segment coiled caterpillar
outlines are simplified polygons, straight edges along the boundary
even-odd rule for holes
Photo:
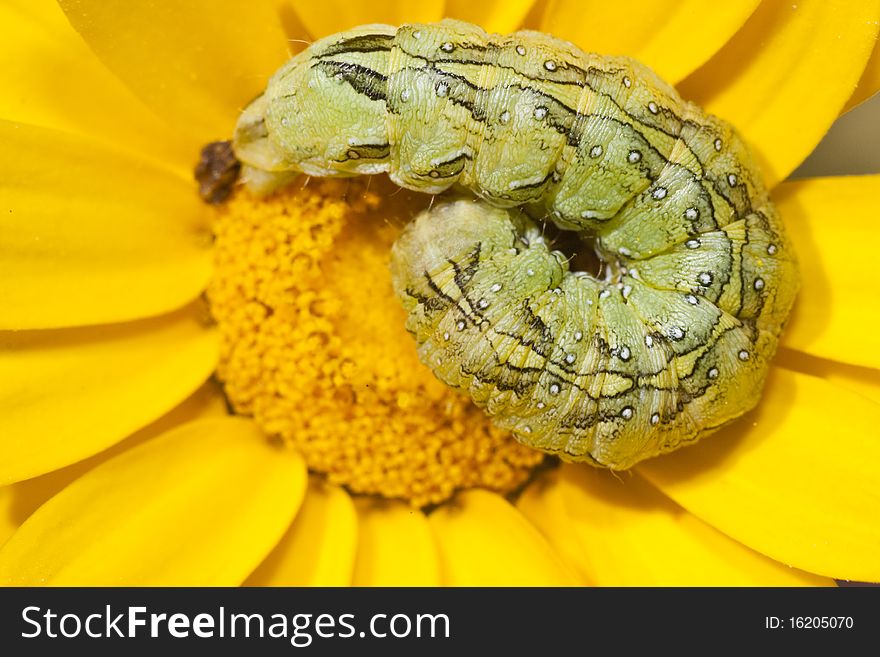
[[[798,285],[795,257],[746,146],[730,126],[680,98],[674,90],[633,59],[584,53],[570,44],[536,32],[490,36],[474,25],[448,20],[434,25],[366,26],[320,40],[285,64],[240,118],[233,142],[246,184],[268,190],[297,174],[331,176],[386,173],[399,185],[436,195],[455,184],[482,198],[437,206],[411,223],[394,247],[392,266],[396,289],[409,313],[408,329],[416,336],[422,360],[446,383],[466,390],[502,426],[509,428],[522,442],[566,458],[619,469],[700,438],[754,406]],[[604,279],[569,271],[564,258],[546,245],[536,224],[514,206],[592,241],[607,271]]]

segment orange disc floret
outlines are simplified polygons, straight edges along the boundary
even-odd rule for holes
[[[498,429],[465,397],[446,387],[418,360],[415,343],[404,328],[406,316],[393,292],[388,265],[391,246],[404,223],[426,204],[426,197],[402,192],[383,179],[311,181],[262,200],[240,192],[219,210],[215,223],[216,271],[207,294],[223,337],[218,372],[235,412],[252,416],[267,433],[282,437],[303,454],[311,469],[356,492],[405,499],[417,507],[441,502],[461,488],[481,487],[505,493],[519,487],[544,457]]]

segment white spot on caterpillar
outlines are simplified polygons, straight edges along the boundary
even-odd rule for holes
[[[549,71],[554,71],[557,69],[557,65],[554,61],[550,60],[548,60],[544,62],[544,68]]]
[[[700,240],[698,239],[691,239],[687,241],[686,240],[685,246],[689,249],[696,249],[700,248],[701,244]]]
[[[494,283],[490,288],[490,292],[496,293],[502,289],[502,284],[500,283]]]
[[[658,187],[652,191],[652,197],[656,200],[660,200],[666,197],[667,193],[667,189],[663,187]]]
[[[547,116],[548,112],[547,108],[543,106],[538,106],[534,111],[534,117],[539,120],[543,119]]]
[[[594,145],[589,152],[590,157],[597,158],[601,156],[603,152],[603,147],[600,145]]]
[[[655,102],[651,101],[652,102],[649,102],[647,107],[652,114],[657,114],[659,110],[657,105]]]
[[[685,214],[685,218],[691,221],[696,220],[699,216],[699,211],[695,207],[691,207],[686,209]]]
[[[701,272],[698,277],[698,281],[701,286],[707,287],[711,285],[713,281],[713,274],[710,272]]]
[[[714,147],[716,151],[720,152],[722,148],[722,141],[720,138],[716,138],[714,142]]]
[[[628,153],[627,160],[631,163],[636,163],[640,161],[642,156],[641,152],[637,150],[632,150]]]
[[[765,281],[761,278],[756,278],[754,281],[753,286],[756,291],[758,291],[762,290],[765,286]]]
[[[709,379],[716,379],[719,375],[719,371],[717,368],[713,367],[708,370],[707,375]]]
[[[500,123],[505,124],[509,123],[510,117],[510,112],[506,110],[500,114],[499,119]]]
[[[653,413],[650,418],[650,423],[653,427],[660,423],[658,422],[660,421],[660,417],[659,413]]]
[[[745,361],[749,360],[750,356],[750,352],[747,350],[743,349],[738,352],[738,357],[741,361]]]
[[[441,44],[440,49],[444,52],[448,53],[453,51],[454,49],[454,45],[450,42],[443,42],[445,43]]]
[[[623,419],[628,420],[632,418],[634,413],[633,408],[628,405],[621,410],[620,415]]]

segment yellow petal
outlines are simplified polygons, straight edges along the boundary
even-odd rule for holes
[[[100,62],[70,25],[54,0],[28,0],[0,4],[0,61],[19,63],[0,66],[0,118],[86,134],[122,149],[168,163],[171,159],[178,172],[189,177],[193,161],[193,145],[154,115]]]
[[[880,240],[880,226],[877,221],[878,200],[880,196],[880,175],[874,176],[811,179],[783,184],[772,194],[791,234],[801,265],[801,289],[782,342],[785,346],[819,356],[853,364],[880,368],[880,341],[875,327],[880,320],[880,307],[876,302],[880,281],[880,271],[872,258],[857,255]]]
[[[626,474],[619,476],[584,465],[567,465],[527,489],[517,505],[542,531],[552,544],[577,567],[588,581],[604,586],[779,586],[834,585],[833,581],[784,566],[754,552],[707,525],[669,500],[639,477]]]
[[[504,34],[512,32],[520,26],[534,3],[532,0],[500,0],[475,2],[471,0],[447,0],[444,15],[445,16],[477,24],[487,31]]]
[[[302,20],[296,13],[291,2],[283,0],[278,12],[282,29],[287,39],[287,46],[288,52],[292,55],[299,52],[309,45],[313,40],[311,35]]]
[[[432,22],[442,19],[444,4],[443,0],[421,0],[417,3],[406,0],[372,0],[368,3],[345,0],[324,0],[317,2],[310,0],[292,0],[294,10],[315,39],[365,24],[387,24],[395,26],[408,22]]]
[[[0,546],[40,506],[75,480],[98,465],[128,449],[155,437],[181,424],[200,418],[224,416],[228,414],[222,393],[218,385],[209,381],[179,405],[161,417],[110,448],[89,458],[31,479],[0,487]]]
[[[585,51],[634,57],[650,67],[663,78],[673,84],[684,78],[719,50],[743,24],[761,0],[738,0],[708,5],[704,0],[592,0],[550,0],[541,25],[542,30],[572,41]]]
[[[639,465],[637,471],[696,516],[744,544],[785,564],[837,579],[880,582],[880,474],[879,405],[818,378],[773,367],[758,410],[694,446]]]
[[[276,543],[296,514],[307,482],[304,462],[291,450],[273,447],[252,422],[231,417],[190,423],[124,453],[88,472],[40,508],[0,550],[0,584],[25,586],[42,585],[207,586],[240,584]]]
[[[593,573],[595,569],[590,567],[590,555],[586,552],[579,536],[571,527],[571,518],[563,492],[558,469],[541,475],[524,490],[516,502],[517,509],[540,531],[550,544],[560,559],[588,585],[595,586],[597,582]]]
[[[58,0],[71,23],[101,60],[155,112],[181,131],[190,135],[193,144],[230,137],[238,113],[265,85],[269,76],[287,59],[286,39],[279,14],[280,0],[189,0],[185,2],[158,0],[126,3],[123,11],[118,5],[100,0]],[[194,149],[193,160],[198,158]]]
[[[525,517],[506,501],[496,494],[479,489],[462,492],[451,502],[440,507],[429,516],[429,522],[439,549],[443,584],[454,586],[564,586],[581,584],[580,580]]]
[[[853,91],[868,59],[880,26],[880,0],[800,0],[792,3],[777,1],[762,3],[745,25],[720,52],[679,86],[682,95],[735,125],[754,149],[762,166],[765,179],[771,185],[783,179],[803,161],[835,120]]]
[[[846,104],[844,111],[848,111],[857,105],[871,97],[880,89],[880,41],[874,47],[870,58],[862,74],[862,76],[855,91]]]
[[[358,538],[357,517],[352,499],[342,488],[328,484],[324,480],[314,477],[310,481],[304,501],[293,524],[273,551],[244,583],[248,586],[347,586],[351,584]]]
[[[880,116],[880,96],[867,101],[840,116],[806,160],[789,176],[789,180],[831,176],[873,175],[880,172],[880,131],[876,130]]]
[[[122,321],[161,313],[177,308],[201,294],[211,272],[210,230],[207,214],[191,183],[98,145],[87,138],[21,124],[0,122],[0,232],[4,235],[0,253],[0,329],[45,328]]]
[[[423,513],[400,502],[359,498],[356,502],[359,525],[359,538],[353,578],[354,586],[437,586],[440,582],[438,556],[428,525]]]
[[[49,331],[0,332],[0,461],[0,485],[46,473],[99,452],[164,414],[197,389],[213,370],[217,357],[217,332],[206,328],[195,307],[189,307],[171,314],[148,320],[117,325]]]
[[[777,354],[774,362],[781,367],[823,378],[830,383],[860,395],[875,403],[880,404],[880,369],[852,365],[814,357],[799,351],[782,348]]]

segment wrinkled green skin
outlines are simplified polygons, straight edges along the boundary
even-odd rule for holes
[[[408,226],[393,248],[391,272],[423,361],[442,381],[468,392],[498,425],[510,430],[521,442],[564,458],[619,469],[695,441],[751,409],[759,399],[768,365],[799,285],[795,257],[751,155],[732,127],[681,99],[673,89],[633,59],[583,53],[570,44],[533,31],[499,37],[457,20],[432,25],[366,26],[320,40],[283,66],[239,120],[233,144],[248,186],[268,191],[297,174],[341,176],[386,172],[398,185],[436,195],[454,185],[479,197],[435,205]],[[544,241],[540,227],[528,216],[546,219],[591,241],[606,267],[603,279],[570,270],[565,258]]]

